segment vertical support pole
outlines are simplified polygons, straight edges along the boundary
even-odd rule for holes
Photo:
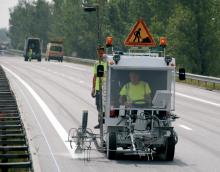
[[[166,48],[164,46],[164,58],[166,54]]]
[[[101,44],[100,35],[100,11],[99,7],[100,9],[99,5],[100,4],[96,5],[96,11],[97,25],[97,45],[100,45]]]
[[[100,97],[99,102],[100,108],[98,114],[99,118],[100,132],[100,140],[101,144],[100,142],[101,147],[103,147],[103,142],[104,144],[103,137],[103,115],[102,100],[102,78],[99,78],[99,83]],[[100,25],[100,0],[98,0],[98,3],[96,7],[97,17],[97,40],[99,46],[101,43],[101,39],[100,34],[101,30]],[[99,64],[101,64],[101,60],[99,57]]]
[[[100,94],[99,103],[100,107],[98,115],[99,117],[100,132],[100,144],[102,148],[103,146],[103,142],[104,144],[103,137],[103,114],[102,99],[102,79],[100,76],[99,81],[99,86]]]
[[[152,119],[151,120],[151,130],[152,130],[154,126],[153,125],[154,121],[153,120],[154,111],[152,109],[151,115]]]

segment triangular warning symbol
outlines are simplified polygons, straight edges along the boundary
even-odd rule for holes
[[[138,20],[131,31],[127,38],[124,42],[125,45],[128,46],[156,46],[156,44],[148,29],[148,28],[144,22],[143,20]]]

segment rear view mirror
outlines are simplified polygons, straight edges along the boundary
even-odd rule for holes
[[[179,71],[179,80],[186,80],[185,71],[185,69],[184,68],[180,68]]]
[[[97,77],[103,77],[104,75],[104,66],[102,65],[98,65],[97,68]]]
[[[113,57],[113,61],[114,60],[117,65],[120,60],[120,55],[119,54],[115,54]]]

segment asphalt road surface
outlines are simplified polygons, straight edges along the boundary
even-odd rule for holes
[[[94,103],[94,99],[90,96],[92,77],[92,70],[91,66],[70,63],[46,62],[44,60],[41,62],[34,61],[30,62],[24,62],[22,57],[8,57],[5,55],[0,57],[0,63],[5,70],[17,99],[18,103],[30,142],[35,171],[50,172],[118,172],[201,172],[220,172],[220,93],[215,91],[210,91],[182,84],[176,84],[176,114],[181,118],[176,121],[174,125],[179,137],[179,141],[176,147],[175,157],[173,162],[154,161],[145,161],[136,159],[108,160],[105,155],[96,151],[92,151],[90,161],[84,161],[84,154],[81,155],[75,154],[66,141],[69,128],[76,128],[80,126],[82,113],[83,110],[89,110],[89,118],[88,127],[93,128],[97,123],[97,112]]]

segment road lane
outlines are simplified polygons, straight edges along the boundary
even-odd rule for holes
[[[71,151],[71,148],[69,144],[65,142],[67,137],[68,137],[68,134],[60,123],[56,118],[51,110],[38,94],[30,87],[27,83],[16,74],[9,69],[4,66],[3,65],[3,69],[10,73],[14,77],[27,89],[38,104],[40,107],[44,112],[44,113],[60,137],[73,158],[75,158],[77,157],[75,153]],[[76,146],[73,142],[73,147],[77,147]],[[39,121],[37,120],[36,121],[39,123]],[[34,116],[36,117],[36,115]],[[38,118],[34,118],[36,119]],[[54,160],[54,157],[53,158]],[[56,164],[57,166],[57,163]]]
[[[37,115],[33,109],[32,106],[29,101],[27,97],[24,93],[24,92],[20,86],[16,83],[15,82],[16,87],[18,87],[21,94],[28,106],[28,107],[33,115],[35,120],[36,121],[42,135],[47,145],[49,153],[50,153],[52,160],[53,158],[54,163],[54,167],[56,167],[57,171],[60,172],[60,168],[54,156],[53,152],[46,136],[44,130],[39,121]],[[36,167],[36,164],[34,163],[34,167],[33,168],[37,171],[41,171],[39,166]],[[33,151],[32,154],[32,158],[34,158],[34,162],[37,161],[35,159],[37,158],[33,157],[33,152],[34,154],[36,150],[32,149],[31,151]],[[23,119],[24,122],[27,119]],[[26,131],[28,128],[29,127],[26,127]],[[31,144],[30,147],[32,146]],[[38,159],[37,160],[38,162]],[[37,168],[39,169],[36,169]]]
[[[50,144],[61,171],[90,171],[109,171],[113,172],[118,171],[168,171],[218,171],[220,158],[220,148],[219,150],[220,135],[219,131],[220,127],[220,108],[181,96],[176,95],[176,114],[181,117],[175,124],[179,137],[179,142],[176,147],[176,152],[174,162],[149,162],[122,160],[110,161],[105,158],[103,154],[92,151],[92,158],[90,162],[85,162],[79,159],[71,159],[61,141],[53,128],[46,119],[42,111],[36,104],[30,94],[23,88],[22,88],[31,104],[35,113],[39,116],[40,121]],[[70,127],[76,127],[80,125],[82,110],[89,109],[89,126],[92,127],[97,123],[97,113],[94,105],[94,101],[90,96],[90,86],[92,74],[92,67],[67,63],[62,63],[30,62],[24,62],[18,58],[3,58],[0,59],[0,63],[3,64],[11,70],[15,72],[21,77],[38,93],[53,112],[59,121],[64,127],[67,132]],[[192,96],[212,102],[220,103],[220,93],[213,92],[181,84],[176,84],[177,92],[190,96]],[[14,91],[19,95],[19,102],[23,104],[21,107],[26,122],[31,125],[30,129],[34,137],[39,138],[36,133],[35,128],[36,127],[33,123],[33,117],[26,117],[31,114],[30,110],[26,105],[28,104],[23,99],[15,83],[19,84],[11,75],[9,78],[12,83]],[[54,170],[54,164],[51,160],[47,162],[47,158],[51,157],[48,152],[47,147],[43,141],[39,144],[35,143],[39,150],[36,154],[40,160],[40,165],[43,171],[49,171]],[[181,125],[191,128],[192,130],[184,129]],[[40,142],[36,139],[33,139],[33,142]]]

